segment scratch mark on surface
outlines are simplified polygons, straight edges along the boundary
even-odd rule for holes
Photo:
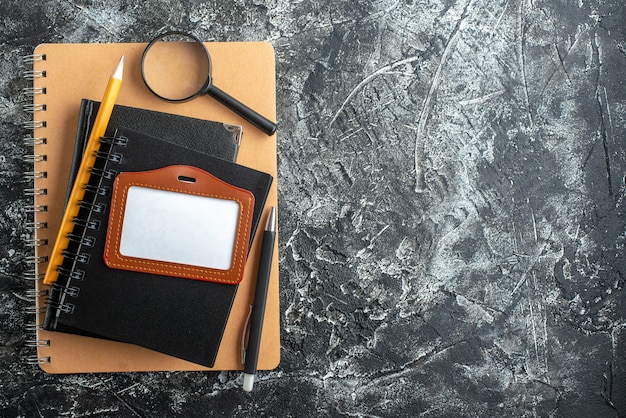
[[[121,394],[130,390],[131,390],[140,385],[138,382],[130,386],[125,388],[118,391],[117,390],[117,394]]]
[[[524,282],[526,279],[526,273],[523,273],[521,278],[511,293],[511,296],[513,296]]]
[[[565,64],[564,57],[562,57],[559,50],[558,49],[557,44],[554,44],[554,48],[558,57],[561,68],[565,75],[569,83],[571,83],[571,80],[567,71]],[[569,54],[569,49],[568,52]]]
[[[535,243],[539,242],[538,241],[538,236],[536,222],[534,211],[531,207],[531,214],[533,227],[534,237]]]
[[[512,225],[512,234],[511,234],[513,241],[513,251],[515,254],[519,253],[518,249],[517,234],[516,228],[514,222]]]
[[[131,414],[132,413],[134,416],[143,417],[145,416],[141,414],[126,401],[120,396],[116,393],[113,393],[113,394]]]
[[[554,43],[553,46],[559,62],[558,64],[555,63],[565,75],[567,82],[571,85],[572,81],[571,80],[565,64],[566,58],[569,56],[570,52],[574,47],[578,41],[580,34],[575,38],[574,42],[568,49],[562,57],[561,53],[558,48],[558,43]],[[550,75],[542,87],[541,92],[538,96],[543,97],[547,88],[548,88],[559,71],[556,68]],[[551,56],[551,60],[554,61]]]
[[[460,345],[468,342],[467,338],[456,341],[453,341],[440,347],[432,347],[426,352],[422,352],[416,357],[399,367],[383,369],[369,375],[370,378],[368,383],[366,383],[365,387],[387,387],[391,381],[392,382],[397,381],[404,376],[411,374],[415,372],[413,366],[420,363],[427,364],[449,351]]]
[[[612,179],[612,175],[609,146],[608,143],[609,132],[607,132],[607,123],[611,131],[612,129],[612,124],[608,99],[606,88],[603,86],[604,98],[604,106],[601,97],[598,91],[598,101],[600,112],[601,133],[606,165],[608,188],[610,197],[613,197]]]
[[[359,127],[359,128],[351,132],[347,132],[345,135],[338,139],[338,142],[342,142],[347,139],[351,138],[353,136],[358,134],[358,133],[363,131],[364,129],[363,127]]]
[[[534,344],[534,348],[537,361],[539,361],[538,344],[537,334],[535,322],[534,313],[532,305],[532,300],[529,295],[528,299],[529,307],[530,310],[529,315],[531,323],[532,328],[532,332]]]
[[[497,21],[493,27],[490,34],[490,37],[494,37],[493,36],[497,28],[499,27],[505,13],[507,9],[509,3],[508,0],[507,0],[499,17]]]
[[[413,56],[408,58],[407,58],[382,67],[366,77],[354,87],[352,91],[348,95],[342,104],[336,112],[329,123],[329,126],[332,126],[339,116],[342,113],[346,106],[362,88],[372,80],[378,76],[388,74],[393,70],[403,65],[411,63],[418,60],[421,57],[417,56]]]
[[[545,374],[548,384],[550,384],[549,368],[548,355],[548,351],[547,347],[548,341],[547,316],[547,311],[544,303],[543,308],[545,314],[543,319],[544,335],[544,358]]]
[[[501,95],[505,93],[505,90],[501,90],[491,93],[478,97],[470,99],[460,101],[459,104],[463,106],[479,104],[483,104],[487,102],[493,98]]]
[[[12,291],[12,295],[18,299],[23,301],[30,302],[33,300],[25,295],[13,292]]]
[[[387,224],[386,226],[381,229],[382,230],[378,232],[376,236],[372,238],[371,242],[372,242],[381,236],[384,232],[385,231],[390,227],[390,224]]]
[[[603,87],[603,89],[605,101],[606,110],[609,128],[609,133],[613,133],[613,124],[611,116],[611,111],[607,93],[606,87]]]
[[[534,128],[534,120],[532,116],[529,94],[529,90],[526,75],[525,52],[525,27],[523,1],[520,1],[518,10],[519,50],[519,62],[520,70],[524,92],[525,103],[528,116],[531,127]]]
[[[465,7],[462,16],[457,22],[447,42],[432,80],[429,91],[424,101],[420,115],[416,136],[415,145],[415,171],[416,185],[415,192],[422,193],[425,188],[425,180],[422,166],[424,159],[424,142],[421,137],[425,136],[426,123],[430,114],[431,102],[435,92],[439,86],[442,71],[459,38],[462,25],[468,17],[467,13],[472,1],[470,0]]]
[[[607,118],[600,94],[598,91],[597,96],[597,101],[599,109],[600,115],[600,120],[599,133],[603,148],[605,160],[606,174],[608,191],[609,197],[613,198],[612,177],[612,171],[611,167],[610,154],[608,142],[608,137],[605,120]]]
[[[374,248],[374,244],[378,237],[379,238],[390,226],[390,224],[386,224],[374,237],[371,238],[369,243],[366,247],[359,250],[356,254],[357,258],[358,257],[364,256],[362,255],[366,253],[366,251],[371,250]]]

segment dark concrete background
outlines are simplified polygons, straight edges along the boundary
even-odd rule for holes
[[[26,1],[0,1],[0,203],[0,416],[381,416],[498,416],[609,417],[626,416],[626,302],[625,298],[626,190],[626,14],[622,0],[506,0],[254,1]],[[253,394],[242,393],[240,373],[159,373],[50,376],[22,362],[33,350],[24,346],[28,283],[22,279],[27,255],[23,188],[25,119],[21,57],[42,42],[143,42],[167,28],[191,31],[207,41],[268,40],[276,47],[278,92],[282,364],[276,371],[262,374]]]

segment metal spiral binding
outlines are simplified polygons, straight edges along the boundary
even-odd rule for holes
[[[30,265],[33,265],[47,262],[49,257],[45,256],[38,256],[34,255],[30,256],[30,255],[25,257],[25,261]]]
[[[119,173],[115,170],[111,169],[105,170],[94,167],[89,171],[95,176],[109,180],[113,180],[116,176]]]
[[[32,221],[34,222],[27,222],[25,223],[25,227],[31,229],[29,230],[42,229],[46,229],[48,226],[47,222],[36,222]]]
[[[23,105],[23,110],[27,112],[28,113],[34,113],[38,111],[45,111],[46,109],[46,105],[44,104],[38,104],[31,103]]]
[[[28,272],[24,273],[24,280],[29,281],[39,281],[43,280],[44,276],[44,273],[35,273],[33,270],[32,272]]]
[[[33,80],[37,78],[45,78],[46,76],[46,71],[45,71],[28,70],[23,72],[23,77],[28,80]]]
[[[25,310],[26,314],[33,315],[41,315],[45,313],[45,307],[40,307],[33,304],[33,305],[26,307]]]
[[[56,267],[59,274],[67,279],[60,283],[55,283],[49,289],[42,289],[38,286],[33,290],[27,292],[26,299],[34,301],[41,301],[53,294],[55,299],[48,299],[46,303],[49,309],[55,309],[60,313],[72,315],[75,305],[69,302],[69,299],[79,297],[80,286],[71,283],[74,280],[79,282],[84,280],[84,272],[79,265],[89,263],[90,254],[80,250],[85,247],[92,247],[95,243],[95,238],[88,235],[88,231],[100,229],[102,223],[96,219],[73,219],[75,230],[68,235],[68,239],[79,246],[69,251],[65,249],[62,253],[64,258],[69,263]],[[117,175],[117,171],[110,169],[107,165],[121,162],[122,155],[111,151],[112,145],[125,146],[127,138],[102,138],[101,143],[110,145],[107,151],[99,150],[95,156],[104,162],[104,168],[91,168],[92,178],[100,181],[85,185],[86,196],[78,204],[83,208],[88,209],[90,213],[99,214],[106,212],[106,204],[97,202],[97,196],[105,196],[110,194],[110,188],[102,184],[102,180],[112,180]],[[47,211],[47,206],[36,203],[34,199],[46,195],[47,190],[36,185],[37,181],[47,178],[47,172],[35,169],[24,173],[24,180],[32,183],[33,187],[27,188],[25,192],[28,197],[33,199],[33,204],[26,207],[27,214]],[[26,346],[39,349],[50,345],[50,341],[39,337],[42,328],[41,321],[37,320],[27,325],[26,330],[32,336],[26,340]],[[25,127],[31,129],[46,128],[46,121],[35,120],[35,114],[46,110],[45,105],[27,106],[27,111],[33,114],[33,121],[26,123]],[[46,137],[37,137],[33,135],[23,139],[26,146],[39,147],[47,145]],[[39,365],[50,363],[51,357],[35,355],[27,359],[28,364]],[[33,152],[24,159],[33,164],[46,161],[47,155]],[[36,304],[26,312],[38,318],[45,313],[44,303]],[[33,220],[26,224],[33,233],[37,230],[47,228],[47,223]],[[43,256],[33,255],[29,261],[33,266],[49,261]],[[26,278],[37,282],[43,279],[43,274],[36,273],[35,268]],[[34,238],[30,245],[35,248],[48,244],[47,240]],[[25,91],[25,95],[45,94],[45,89],[32,89]],[[28,73],[27,77],[35,78],[45,76],[44,72],[33,71]],[[42,60],[46,57],[32,57],[32,60]]]
[[[30,214],[38,212],[45,212],[49,211],[47,205],[36,205],[32,204],[34,205],[25,205],[24,208],[26,213]]]
[[[64,298],[68,293],[68,287],[62,287],[60,293],[60,300],[48,300],[47,304],[48,308],[51,308],[66,314],[72,314],[74,309],[74,304],[65,302]]]
[[[26,358],[26,364],[34,366],[39,365],[47,364],[51,362],[51,358],[49,356],[43,357],[33,356],[29,356],[31,357]]]
[[[23,94],[28,97],[33,97],[37,95],[44,94],[46,94],[46,89],[41,87],[29,87],[23,89]]]
[[[90,255],[85,253],[76,253],[70,252],[66,250],[63,250],[62,253],[63,257],[69,260],[84,264],[88,264],[90,259]]]
[[[34,287],[25,292],[25,298],[33,303],[26,310],[26,314],[35,316],[35,320],[26,324],[25,331],[29,336],[24,344],[28,347],[37,348],[49,346],[51,341],[39,337],[39,332],[42,328],[40,318],[45,312],[45,300],[49,294],[49,290],[41,286],[43,274],[37,272],[37,265],[48,262],[48,257],[39,255],[37,248],[49,245],[48,239],[37,238],[36,232],[48,227],[47,222],[35,220],[35,214],[48,211],[47,205],[39,203],[40,198],[47,195],[47,189],[36,184],[39,180],[47,178],[47,172],[35,168],[36,164],[47,160],[47,155],[41,152],[41,147],[47,144],[47,138],[35,136],[33,130],[46,127],[46,121],[41,119],[41,113],[46,111],[46,104],[40,103],[34,103],[37,96],[46,94],[46,88],[33,86],[23,89],[23,95],[29,103],[23,103],[23,110],[32,115],[32,119],[23,123],[24,128],[32,132],[23,138],[24,145],[30,148],[30,152],[24,156],[24,161],[32,165],[34,169],[24,172],[23,179],[32,187],[26,187],[24,191],[26,197],[32,204],[25,205],[25,211],[30,218],[24,225],[30,232],[31,239],[26,244],[33,249],[33,254],[26,257],[26,262],[31,268],[24,276],[24,280],[34,282]],[[30,69],[23,72],[24,78],[32,81],[36,79],[46,77],[46,71]],[[51,362],[49,357],[40,357],[37,353],[25,359],[27,364],[39,365]],[[23,57],[23,63],[32,66],[35,62],[46,61],[46,56],[42,54],[33,54]]]
[[[100,140],[99,140],[101,144],[116,145],[121,146],[126,146],[128,141],[128,138],[123,136],[117,136],[113,137],[107,136],[105,136],[100,138]]]
[[[35,289],[30,289],[25,292],[24,296],[29,300],[34,302],[38,297],[40,297],[47,296],[49,293],[48,289],[37,290]]]
[[[83,245],[87,247],[93,247],[95,243],[95,238],[90,236],[82,236],[75,234],[70,233],[69,235],[68,233],[68,239],[73,242],[80,244],[78,245]]]
[[[86,192],[93,193],[98,195],[105,196],[109,195],[110,191],[110,188],[105,186],[95,186],[87,184],[84,188]]]
[[[29,171],[24,173],[24,179],[29,182],[34,180],[43,178],[47,178],[47,172],[43,171]]]
[[[28,322],[25,327],[26,331],[30,333],[34,333],[38,331],[43,329],[42,325],[36,322]]]
[[[47,194],[47,189],[45,188],[27,188],[23,191],[27,197],[32,197],[36,196],[45,195]]]
[[[116,145],[121,147],[125,147],[128,143],[128,139],[124,136],[102,136],[104,137],[100,137],[100,142],[101,144],[112,145]]]
[[[73,297],[77,297],[80,291],[80,288],[76,286],[69,286],[64,289],[66,295]]]
[[[61,267],[57,267],[57,269],[58,273],[68,277],[75,280],[83,280],[84,276],[84,271],[76,269],[71,270]]]
[[[66,286],[55,283],[51,285],[51,289],[56,292],[64,293],[66,295],[74,297],[77,297],[81,289],[77,286]],[[57,306],[59,306],[58,303]]]
[[[79,203],[79,207],[89,210],[90,212],[97,213],[102,213],[106,210],[106,205],[104,204],[87,202],[83,200],[82,199]]]
[[[100,222],[97,220],[83,220],[76,217],[72,220],[74,224],[85,229],[98,230],[100,226]]]
[[[113,153],[110,145],[96,152],[96,158],[104,162],[104,167],[100,169],[91,169],[91,178],[89,183],[84,185],[85,195],[78,203],[81,208],[87,209],[90,215],[85,219],[75,217],[72,221],[74,225],[73,231],[66,236],[74,245],[70,248],[62,251],[64,263],[55,267],[60,276],[64,278],[63,282],[58,282],[52,285],[51,292],[54,296],[54,300],[49,300],[47,305],[65,314],[73,314],[74,304],[68,302],[69,299],[78,297],[81,287],[72,284],[72,280],[83,281],[85,272],[80,269],[80,265],[89,263],[91,257],[88,248],[95,246],[96,238],[89,235],[89,231],[98,230],[102,224],[100,220],[91,218],[92,214],[103,214],[107,208],[106,204],[98,202],[97,197],[110,195],[110,187],[102,184],[102,179],[112,179],[117,172],[108,168],[107,165],[111,163],[120,163],[122,154]],[[122,146],[126,144],[126,138],[112,138],[104,137],[100,139],[102,144]]]
[[[47,122],[46,121],[36,120],[31,120],[33,121],[28,121],[24,123],[24,127],[27,129],[31,130],[39,128],[43,128],[46,127]]]
[[[35,62],[41,61],[45,61],[46,59],[46,55],[44,54],[30,54],[22,57],[22,62],[25,64],[31,64]]]
[[[27,136],[23,138],[24,144],[25,146],[29,146],[33,147],[37,145],[46,145],[47,143],[47,139],[45,138],[40,138],[29,136]]]
[[[111,153],[104,151],[96,151],[95,156],[96,154],[96,158],[98,158],[117,163],[121,162],[122,156],[121,154],[117,153]]]
[[[24,158],[25,162],[32,164],[39,162],[47,161],[47,155],[43,154],[28,154],[30,155],[25,155]]]
[[[30,338],[26,340],[25,345],[28,347],[32,347],[36,348],[38,347],[49,346],[51,341],[47,340],[40,340]]]
[[[41,239],[35,238],[27,242],[27,246],[35,248],[34,247],[48,246],[48,240],[46,239]]]

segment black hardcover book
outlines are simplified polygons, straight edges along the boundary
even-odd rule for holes
[[[103,258],[110,207],[110,192],[116,173],[151,170],[172,165],[189,165],[199,168],[232,185],[252,192],[255,198],[250,241],[252,243],[273,177],[268,174],[125,128],[120,128],[113,139],[103,140],[97,162],[93,169],[80,212],[74,223],[73,235],[80,238],[72,241],[65,253],[58,280],[51,288],[44,323],[46,329],[104,338],[138,345],[209,367],[213,365],[236,291],[237,285],[217,283],[107,268]]]
[[[119,105],[115,105],[113,109],[105,135],[113,136],[117,127],[124,127],[188,147],[228,161],[236,161],[242,135],[242,130],[240,126],[182,116],[144,109]],[[80,108],[73,159],[66,200],[69,196],[82,158],[83,152],[87,142],[101,102],[86,99],[82,99]]]

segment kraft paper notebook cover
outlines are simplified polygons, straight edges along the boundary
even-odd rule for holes
[[[140,133],[120,127],[114,139],[104,138],[95,167],[100,172],[114,171],[120,173],[117,177],[92,174],[89,183],[90,190],[84,200],[90,206],[81,208],[72,233],[81,240],[72,241],[62,267],[68,274],[60,274],[57,282],[51,287],[44,324],[46,329],[91,335],[136,344],[211,367],[221,340],[222,332],[238,287],[232,284],[208,282],[164,275],[163,271],[145,274],[146,266],[154,265],[155,261],[144,263],[139,272],[112,266],[102,256],[108,252],[107,224],[112,227],[109,215],[116,212],[112,193],[115,181],[124,175],[150,171],[146,179],[155,179],[157,186],[163,186],[162,180],[158,180],[158,169],[178,165],[191,166],[203,170],[224,182],[217,196],[228,196],[232,186],[252,192],[253,205],[245,219],[250,219],[252,231],[256,230],[272,180],[268,174]],[[141,236],[154,235],[169,225],[151,224],[142,228]],[[248,247],[249,234],[241,239],[239,262],[244,262]],[[210,221],[208,212],[194,228],[199,229]],[[160,211],[160,203],[155,203],[144,216]],[[170,225],[176,222],[175,216],[164,221]],[[98,224],[91,227],[84,227],[89,222]],[[225,270],[220,270],[221,277],[225,277]],[[172,190],[173,186],[168,184],[166,190]]]
[[[26,142],[33,144],[34,178],[34,221],[36,250],[34,275],[37,294],[37,333],[33,343],[38,346],[36,357],[30,361],[39,364],[43,370],[52,373],[177,370],[210,370],[205,367],[133,345],[62,333],[41,330],[47,289],[41,281],[62,215],[70,172],[81,99],[100,100],[113,67],[123,53],[126,61],[123,84],[116,104],[204,119],[216,120],[243,127],[243,134],[237,162],[276,177],[276,138],[267,136],[210,97],[201,97],[185,103],[168,103],[152,95],[143,84],[140,73],[140,58],[146,44],[43,44],[27,60],[33,62],[33,86],[25,92],[33,96],[33,137]],[[269,43],[206,43],[213,59],[213,77],[222,89],[271,119],[276,119],[274,51]],[[257,235],[251,245],[246,275],[237,292],[214,366],[211,370],[238,370],[242,368],[240,357],[241,334],[254,292],[255,263],[259,258],[261,240]],[[280,345],[278,269],[278,251],[275,250],[259,362],[259,369],[273,369],[280,361]],[[270,206],[277,204],[277,182],[274,181],[269,192],[263,220]]]

